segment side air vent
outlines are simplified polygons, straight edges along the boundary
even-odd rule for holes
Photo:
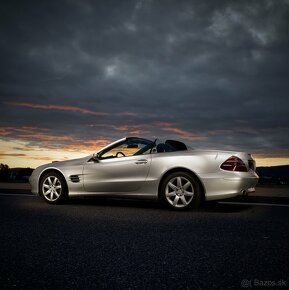
[[[77,183],[80,181],[79,175],[71,175],[71,176],[68,178],[72,181],[70,182]]]

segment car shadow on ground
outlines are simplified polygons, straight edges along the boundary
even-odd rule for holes
[[[65,204],[70,204],[82,206],[99,206],[103,207],[104,206],[120,208],[123,207],[132,208],[164,210],[167,211],[178,211],[176,210],[168,208],[156,200],[148,200],[128,199],[124,199],[108,197],[75,197],[69,199]],[[230,204],[226,204],[215,202],[203,202],[199,208],[195,209],[189,209],[184,212],[197,212],[201,213],[202,212],[207,213],[211,212],[216,213],[220,212],[221,213],[230,213],[246,211],[253,206],[246,205]]]

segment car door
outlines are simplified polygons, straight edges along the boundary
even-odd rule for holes
[[[116,158],[106,159],[95,161],[90,161],[85,164],[83,173],[84,175],[84,187],[87,192],[112,193],[125,193],[137,191],[142,187],[147,177],[151,163],[151,154],[145,154],[147,155],[128,156]]]

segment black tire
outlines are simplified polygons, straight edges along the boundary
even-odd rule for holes
[[[164,179],[160,187],[159,197],[162,203],[168,207],[175,210],[185,210],[191,208],[196,208],[200,205],[201,201],[201,189],[198,182],[195,177],[188,173],[183,171],[179,171],[170,174]]]
[[[40,195],[47,203],[52,204],[59,204],[64,202],[68,197],[68,191],[66,183],[62,175],[56,172],[49,172],[43,176],[40,183],[39,190]]]

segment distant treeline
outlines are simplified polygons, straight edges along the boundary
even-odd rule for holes
[[[257,167],[256,171],[259,176],[259,184],[289,184],[289,165],[282,165],[282,166],[262,167]]]
[[[5,164],[0,164],[0,181],[28,181],[29,178],[31,174],[34,169],[30,168],[9,168],[9,166]]]

